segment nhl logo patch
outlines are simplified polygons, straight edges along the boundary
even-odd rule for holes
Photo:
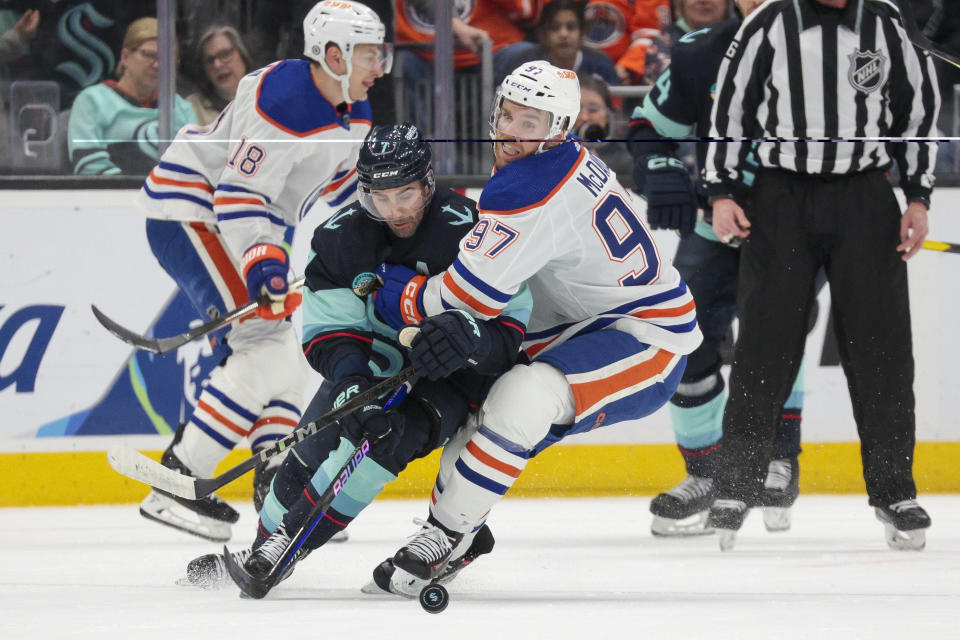
[[[855,49],[853,54],[849,55],[850,65],[848,77],[851,84],[855,89],[864,93],[871,93],[883,85],[885,78],[885,56],[879,51],[862,51]]]

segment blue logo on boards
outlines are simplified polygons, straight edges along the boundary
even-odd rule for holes
[[[7,375],[0,373],[0,392],[13,384],[16,393],[28,393],[34,391],[40,364],[47,349],[64,310],[64,306],[52,305],[32,305],[16,311],[0,324],[0,366],[0,371],[10,371]],[[16,335],[33,330],[33,332],[20,363],[12,367],[5,360],[10,346]],[[5,307],[0,304],[0,312]]]

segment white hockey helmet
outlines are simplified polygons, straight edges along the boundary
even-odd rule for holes
[[[580,112],[580,89],[577,75],[572,71],[559,68],[542,59],[522,64],[504,78],[497,91],[490,119],[491,137],[497,140],[497,124],[504,99],[547,112],[550,116],[549,128],[546,138],[553,139],[563,132],[571,130]],[[543,150],[543,141],[538,148],[538,152]]]
[[[335,78],[339,78],[346,103],[352,102],[349,93],[349,81],[353,66],[352,60],[355,46],[361,44],[370,44],[379,45],[380,53],[380,62],[384,73],[389,73],[392,67],[393,57],[393,45],[385,42],[385,27],[375,12],[361,3],[349,0],[323,0],[314,5],[306,16],[303,23],[304,41],[304,57],[319,63],[325,72]],[[325,60],[325,55],[328,44],[334,44],[339,47],[346,65],[346,73],[339,76],[330,69]]]

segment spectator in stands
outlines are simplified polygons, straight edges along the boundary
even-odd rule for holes
[[[536,24],[546,0],[476,0],[472,3],[457,2],[453,8],[454,66],[457,71],[477,68],[480,63],[480,43],[485,40],[491,41],[495,59],[494,64],[499,70],[506,61],[500,59],[508,45],[524,41],[523,27]],[[398,45],[432,43],[435,35],[433,20],[435,0],[395,0],[396,40]],[[433,50],[417,51],[415,55],[403,54],[405,77],[421,77],[422,73],[431,74],[429,65],[417,64],[416,60],[433,63]]]
[[[536,28],[539,45],[525,49],[510,59],[507,68],[514,69],[528,61],[545,60],[558,67],[574,71],[579,75],[598,75],[609,84],[619,84],[620,80],[609,57],[600,51],[596,51],[585,46],[585,0],[552,0],[543,10],[541,19]],[[495,79],[497,85],[502,81],[501,77]]]
[[[638,84],[643,75],[647,48],[654,37],[659,35],[672,21],[670,0],[589,0],[585,10],[586,28],[586,46],[604,52],[615,64],[615,70],[622,84]]]
[[[590,75],[578,75],[580,83],[580,102],[581,108],[574,127],[577,136],[584,140],[601,140],[597,142],[585,142],[587,148],[602,159],[618,176],[631,176],[633,164],[632,158],[624,143],[616,140],[617,119],[607,83],[600,76]],[[609,142],[607,138],[615,138]]]
[[[215,120],[221,111],[234,97],[241,78],[254,68],[252,59],[238,32],[232,26],[214,25],[205,30],[197,41],[196,56],[205,76],[198,91],[188,96],[187,100],[192,104],[199,124],[205,125]]]
[[[28,54],[30,42],[35,38],[40,20],[39,10],[27,10],[18,19],[13,11],[3,10],[0,14],[0,19],[9,17],[9,21],[0,21],[0,86],[4,89],[0,97],[0,168],[6,170],[10,168],[9,130],[6,84],[9,79],[8,64]],[[8,29],[4,29],[10,22],[14,22],[13,26]]]
[[[101,175],[127,174],[146,175],[158,161],[158,100],[157,91],[159,74],[157,20],[147,16],[131,23],[125,33],[116,80],[108,80],[84,89],[74,101],[68,125],[68,145],[70,160],[76,174]],[[177,94],[173,118],[173,131],[197,120],[189,102]]]
[[[40,21],[40,11],[31,8],[22,14],[11,29],[3,31],[0,37],[0,69],[4,68],[9,62],[27,54],[29,49],[29,44],[36,36]],[[10,13],[8,10],[3,13]]]
[[[661,34],[653,38],[651,44],[647,47],[642,84],[651,85],[669,65],[671,53],[674,43],[686,33],[709,27],[731,17],[732,5],[730,0],[676,0],[676,14],[674,22],[664,29]]]

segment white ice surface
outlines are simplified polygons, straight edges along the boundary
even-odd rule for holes
[[[136,506],[0,509],[0,639],[24,638],[297,640],[314,639],[552,639],[633,638],[670,639],[772,638],[937,640],[960,637],[960,496],[920,496],[934,520],[923,552],[890,551],[864,496],[801,496],[794,510],[794,529],[777,535],[765,532],[759,512],[751,514],[732,552],[720,553],[715,536],[678,540],[654,539],[649,532],[648,499],[507,500],[498,505],[489,521],[498,542],[495,551],[474,563],[450,586],[451,606],[438,616],[425,613],[415,601],[363,595],[359,590],[377,563],[392,553],[415,528],[409,519],[425,514],[422,501],[383,501],[373,504],[351,527],[352,541],[317,551],[263,601],[241,600],[235,588],[207,592],[174,585],[190,558],[218,548],[141,519]],[[231,547],[235,549],[251,542],[255,519],[251,505],[244,505]]]

